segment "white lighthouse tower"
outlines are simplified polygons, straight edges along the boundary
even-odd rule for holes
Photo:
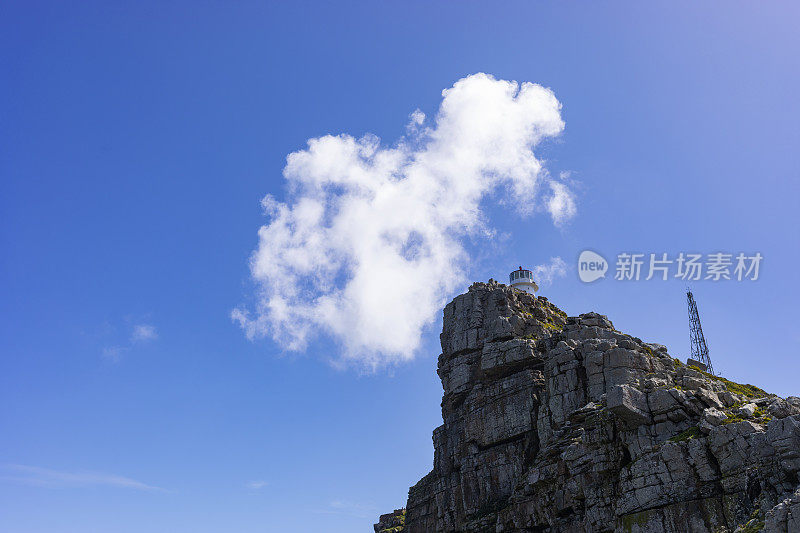
[[[524,269],[520,266],[518,270],[511,272],[509,276],[509,283],[511,287],[528,293],[533,294],[538,290],[538,285],[534,282],[532,272],[529,270]]]

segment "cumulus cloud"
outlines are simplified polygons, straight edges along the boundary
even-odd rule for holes
[[[50,488],[90,487],[97,486],[131,489],[149,491],[164,491],[165,489],[149,485],[127,477],[87,471],[71,472],[54,470],[35,466],[13,465],[3,465],[0,480]]]
[[[548,263],[535,266],[532,270],[534,278],[539,286],[546,287],[550,286],[556,278],[564,277],[567,272],[567,266],[561,257],[552,257]]]
[[[255,480],[248,482],[246,485],[247,488],[253,490],[258,490],[263,488],[267,486],[268,482],[261,480]]]
[[[283,174],[288,184],[288,199],[283,203],[268,195],[261,204],[270,221],[259,229],[259,244],[251,259],[251,273],[260,290],[254,310],[234,309],[232,316],[250,337],[270,336],[287,350],[302,350],[314,333],[323,332],[339,340],[342,350],[338,360],[373,367],[414,357],[424,327],[432,322],[447,299],[467,282],[465,275],[469,261],[463,243],[465,238],[491,235],[485,204],[500,201],[523,216],[546,211],[559,225],[575,214],[575,202],[566,184],[551,178],[533,151],[543,140],[560,135],[564,127],[557,98],[551,91],[537,84],[498,80],[487,74],[474,74],[443,91],[439,112],[430,120],[418,109],[411,114],[406,136],[390,147],[374,136],[329,135],[308,140],[308,148],[289,154]]]

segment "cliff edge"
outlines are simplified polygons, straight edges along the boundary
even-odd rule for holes
[[[669,355],[666,348],[617,331],[606,317],[592,312],[571,318],[549,301],[491,281],[474,284],[445,307],[438,371],[443,386],[442,425],[433,431],[434,469],[410,489],[406,509],[384,516],[374,530],[413,533],[442,532],[750,532],[800,532],[800,398],[781,399],[754,386],[738,384],[686,366]]]

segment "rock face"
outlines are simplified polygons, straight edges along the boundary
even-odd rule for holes
[[[684,365],[670,356],[665,348],[616,331],[607,317],[593,313],[570,317],[544,299],[493,282],[475,284],[445,307],[438,372],[444,389],[442,404],[443,425],[433,430],[434,469],[409,490],[405,523],[393,531],[416,533],[440,531],[487,532],[671,532],[800,531],[800,398],[779,399],[753,386],[736,384]]]
[[[404,528],[406,513],[405,509],[398,509],[391,513],[380,515],[378,523],[374,525],[374,533],[399,533],[404,531]]]

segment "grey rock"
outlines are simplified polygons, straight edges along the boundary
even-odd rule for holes
[[[800,414],[800,398],[792,396],[785,399],[776,398],[770,403],[767,409],[770,415],[776,418],[786,418],[784,417]]]
[[[738,415],[744,418],[751,418],[754,414],[758,406],[754,403],[748,403],[738,408],[736,411]]]
[[[719,408],[723,408],[723,402],[721,402],[717,394],[712,390],[704,388],[700,388],[696,391],[695,395],[703,404],[709,407]]]
[[[624,384],[615,386],[609,393],[607,397],[608,409],[632,426],[636,426],[647,423],[651,420],[648,411],[646,395],[628,384]]]
[[[763,531],[766,533],[787,533],[800,531],[800,488],[789,497],[783,500],[768,511],[765,517]]]
[[[388,531],[395,532],[399,530],[397,528],[403,528],[405,518],[405,509],[397,509],[392,513],[388,513],[380,516],[378,523],[374,524],[373,528],[375,533],[383,533]]]
[[[721,423],[729,417],[726,414],[718,409],[714,408],[706,408],[703,413],[703,420],[706,421],[713,426],[717,426],[721,424]]]
[[[722,402],[725,407],[731,407],[736,403],[740,401],[739,397],[727,390],[722,391],[717,393],[718,398]]]
[[[494,283],[477,283],[445,307],[438,371],[443,386],[442,425],[433,431],[434,457],[432,471],[409,489],[405,524],[382,528],[411,533],[446,532],[622,532],[675,533],[687,531],[727,533],[755,528],[764,522],[764,531],[800,532],[800,399],[769,396],[753,400],[739,409],[732,406],[746,399],[728,390],[726,382],[675,363],[666,348],[616,331],[608,318],[593,312],[570,318],[547,300]],[[382,516],[379,525],[395,524],[397,512]],[[730,419],[735,414],[748,420]]]

